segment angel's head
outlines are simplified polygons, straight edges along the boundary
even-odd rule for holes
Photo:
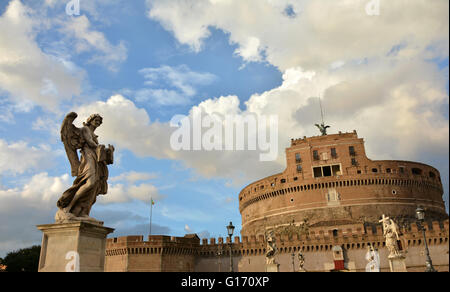
[[[99,127],[102,123],[103,119],[99,114],[93,114],[87,119],[86,123],[84,123],[85,126],[89,126],[91,125],[95,127],[95,128]]]

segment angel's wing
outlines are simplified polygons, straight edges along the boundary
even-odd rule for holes
[[[78,176],[78,170],[80,163],[77,151],[79,149],[81,149],[84,143],[84,140],[81,134],[81,130],[73,125],[73,121],[79,116],[74,112],[70,112],[64,119],[61,128],[61,139],[64,145],[67,156],[71,165],[71,172],[72,176]]]

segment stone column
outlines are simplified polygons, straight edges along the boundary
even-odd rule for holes
[[[104,272],[106,237],[115,230],[101,225],[85,222],[73,222],[71,223],[39,225],[36,227],[43,232],[41,251],[38,272]]]

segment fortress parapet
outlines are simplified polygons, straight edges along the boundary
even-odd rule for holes
[[[110,270],[114,270],[114,266],[120,266],[126,260],[129,272],[141,270],[150,271],[161,269],[160,264],[164,261],[175,263],[183,262],[190,263],[192,271],[196,271],[196,262],[202,259],[216,259],[220,256],[229,257],[230,245],[221,238],[214,238],[201,240],[193,233],[184,237],[156,236],[149,236],[147,241],[143,241],[143,236],[129,236],[107,239],[106,258]],[[385,250],[385,240],[383,236],[381,226],[369,227],[362,226],[354,228],[331,230],[318,228],[301,235],[276,234],[277,249],[279,255],[296,253],[331,252],[334,246],[339,246],[347,251],[365,251],[370,246],[378,250]],[[257,256],[265,257],[266,243],[264,236],[245,236],[241,238],[235,237],[231,245],[232,256],[238,258]],[[427,243],[431,248],[440,246],[448,249],[449,231],[449,220],[429,222],[425,223]],[[411,248],[418,248],[423,249],[424,245],[422,233],[415,222],[401,226],[400,230],[402,235],[402,248],[406,251]],[[172,265],[165,263],[165,271],[171,271],[176,270],[176,264]]]

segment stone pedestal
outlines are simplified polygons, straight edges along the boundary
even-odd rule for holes
[[[389,256],[388,258],[391,272],[407,272],[405,261],[405,256],[403,255],[398,255],[394,256]]]
[[[266,272],[279,272],[279,264],[273,263],[275,264],[267,264],[266,267]]]
[[[72,222],[74,223],[54,224],[40,225],[36,227],[43,232],[41,251],[38,272],[104,272],[106,238],[108,234],[113,232],[114,229],[95,224],[84,222]]]

